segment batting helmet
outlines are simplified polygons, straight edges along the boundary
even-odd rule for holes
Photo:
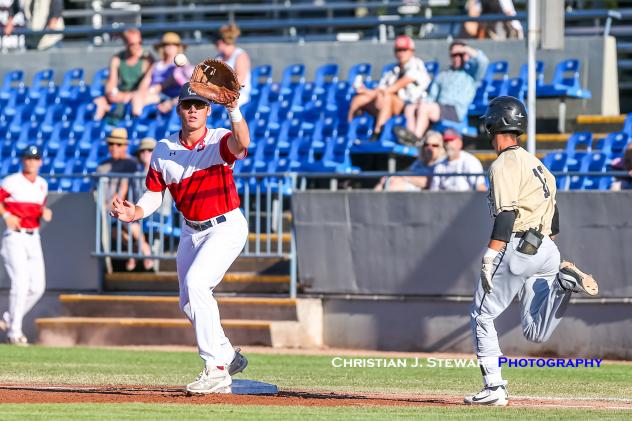
[[[480,118],[483,120],[483,126],[491,138],[496,134],[501,133],[512,133],[518,135],[525,133],[527,128],[527,113],[524,104],[516,98],[509,96],[500,96],[491,100],[484,115]]]

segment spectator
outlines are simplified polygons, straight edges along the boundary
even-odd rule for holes
[[[96,172],[100,174],[135,174],[139,169],[138,161],[128,156],[127,151],[129,143],[127,130],[124,128],[114,128],[107,140],[110,156],[97,167]],[[111,202],[115,195],[130,200],[136,200],[134,189],[130,190],[129,178],[113,178],[109,180],[109,189],[106,194],[105,203]],[[141,251],[146,255],[151,255],[151,250],[143,237],[141,237]],[[135,259],[129,259],[126,265],[126,269],[130,271],[135,269],[136,265]],[[140,230],[139,226],[135,228],[131,226],[132,235],[135,240],[139,239]],[[150,270],[153,266],[153,261],[149,259],[145,259],[145,269]],[[124,230],[122,234],[123,244],[127,244],[127,232],[124,225]],[[113,238],[117,237],[113,234]]]
[[[250,101],[251,83],[251,62],[248,53],[236,45],[236,41],[241,32],[236,24],[232,23],[222,27],[214,43],[218,52],[217,58],[223,61],[235,70],[239,81],[241,85],[240,94],[238,105],[241,106]]]
[[[139,89],[133,93],[131,101],[132,103],[132,115],[137,116],[142,114],[143,109],[146,105],[160,103],[159,108],[161,112],[171,111],[173,99],[178,97],[181,86],[188,81],[193,70],[193,66],[188,64],[180,68],[175,65],[174,60],[176,55],[185,51],[186,45],[182,44],[180,36],[176,33],[172,32],[167,32],[162,37],[161,42],[154,46],[160,57],[158,61],[154,62],[146,73],[139,85]],[[180,69],[178,72],[189,71],[188,77],[179,77],[175,72]]]
[[[481,162],[473,155],[463,150],[463,144],[462,139],[459,133],[450,129],[445,132],[443,136],[447,158],[437,163],[434,168],[430,189],[434,191],[466,191],[470,190],[487,191],[484,176],[438,176],[438,174],[479,174],[483,173],[483,168]]]
[[[64,5],[62,0],[24,0],[22,4],[28,28],[34,31],[49,30],[64,30],[64,22],[62,16]],[[30,48],[36,48],[40,50],[48,49],[60,41],[64,37],[60,34],[49,34],[41,36],[29,36],[27,43]]]
[[[429,177],[433,172],[434,166],[445,157],[444,143],[441,133],[431,130],[426,133],[422,144],[419,147],[419,154],[418,158],[406,171],[415,172],[419,174],[418,176],[399,176],[383,177],[375,188],[376,191],[420,191],[427,188]]]
[[[394,50],[398,63],[393,69],[382,76],[377,89],[367,89],[363,84],[356,87],[356,94],[352,100],[348,114],[348,120],[350,121],[361,112],[366,111],[376,117],[375,125],[372,140],[377,140],[381,133],[383,125],[394,115],[400,114],[406,105],[415,103],[424,96],[430,80],[423,61],[419,58],[414,56],[415,48],[413,40],[405,35],[399,35],[395,41]]]
[[[520,21],[516,20],[509,21],[480,22],[465,22],[465,30],[468,35],[475,38],[487,38],[497,40],[502,40],[511,38],[520,39],[524,39],[524,32]],[[469,16],[476,17],[487,14],[503,14],[507,16],[516,16],[516,11],[512,0],[468,0],[466,4],[466,9]]]
[[[1,35],[7,36],[11,35],[14,29],[15,25],[14,16],[20,12],[20,5],[18,0],[0,0],[0,25],[2,30]]]
[[[469,106],[474,98],[478,83],[485,74],[489,61],[486,55],[480,50],[472,48],[462,41],[454,41],[450,46],[451,65],[449,70],[442,71],[436,78],[431,86],[429,95],[416,103],[408,105],[405,112],[407,118],[406,137],[401,140],[417,137],[421,138],[431,124],[441,120],[448,120],[460,122],[465,120]]]
[[[108,112],[112,111],[113,106],[117,106],[115,117],[122,117],[124,109],[124,105],[130,102],[141,81],[153,62],[153,57],[143,50],[141,32],[137,29],[129,29],[123,32],[123,37],[126,45],[126,49],[112,57],[109,67],[109,76],[105,86],[105,95],[95,99],[97,109],[95,113],[95,120],[101,120]]]
[[[611,190],[619,191],[622,190],[628,190],[632,189],[632,142],[629,142],[625,150],[623,157],[613,160],[612,165],[612,169],[616,171],[624,171],[628,172],[628,177],[619,177],[612,183]]]

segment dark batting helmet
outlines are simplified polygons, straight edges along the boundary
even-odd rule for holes
[[[509,96],[500,96],[491,100],[484,115],[481,118],[485,129],[491,138],[497,133],[512,133],[518,136],[526,132],[527,126],[527,113],[524,104],[516,98]]]

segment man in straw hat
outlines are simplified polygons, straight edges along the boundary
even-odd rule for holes
[[[166,102],[167,103],[178,96],[181,87],[190,77],[193,70],[193,66],[189,64],[179,68],[174,64],[174,59],[177,54],[182,53],[186,50],[187,46],[183,44],[179,35],[173,32],[167,32],[162,37],[161,41],[153,46],[160,56],[158,61],[154,62],[149,70],[145,75],[142,80],[137,91],[132,95],[132,115],[139,116],[142,114],[143,108],[147,105]],[[166,112],[170,110],[170,106],[165,105],[164,109],[160,108],[160,112]],[[189,74],[183,77],[177,73]]]
[[[153,153],[146,181],[147,190],[136,204],[118,197],[113,198],[110,214],[124,222],[134,222],[150,215],[160,207],[164,192],[168,189],[184,219],[176,260],[180,291],[180,307],[194,326],[200,356],[206,364],[199,377],[185,388],[188,393],[201,394],[230,392],[231,376],[244,370],[248,362],[238,350],[234,350],[221,325],[217,302],[213,296],[213,292],[230,266],[240,254],[248,237],[247,222],[240,209],[240,202],[231,169],[236,160],[245,158],[250,141],[249,129],[235,101],[227,107],[232,124],[231,130],[206,127],[206,121],[211,112],[210,101],[194,92],[188,83],[181,89],[177,111],[182,123],[180,131],[159,142]]]

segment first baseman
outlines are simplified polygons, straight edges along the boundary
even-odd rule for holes
[[[523,333],[529,341],[542,342],[548,340],[560,321],[572,292],[580,292],[595,296],[599,290],[596,281],[569,262],[560,262],[560,252],[551,238],[559,233],[559,218],[556,203],[556,179],[537,158],[519,146],[517,137],[524,133],[527,125],[527,113],[523,104],[515,98],[506,96],[493,99],[482,119],[498,156],[489,169],[490,182],[489,205],[495,220],[487,251],[483,257],[480,279],[477,285],[471,312],[471,323],[475,350],[483,376],[484,388],[477,394],[465,397],[466,404],[503,405],[508,404],[507,383],[502,377],[498,359],[502,355],[493,321],[511,304],[517,294],[520,300]]]
[[[149,171],[146,177],[147,190],[135,205],[117,197],[113,200],[111,214],[125,222],[132,222],[148,216],[161,206],[164,191],[168,188],[178,209],[185,218],[177,253],[177,268],[180,291],[180,307],[194,326],[200,356],[206,364],[197,380],[187,385],[186,392],[199,394],[228,392],[232,382],[231,375],[243,371],[247,365],[247,359],[233,348],[222,328],[217,302],[213,296],[213,291],[244,247],[248,234],[247,222],[239,208],[240,202],[233,177],[232,166],[236,160],[245,158],[250,139],[248,126],[235,102],[227,106],[232,124],[232,131],[222,128],[215,129],[206,127],[207,118],[211,112],[211,102],[193,91],[187,82],[181,89],[177,109],[181,122],[180,132],[160,141],[153,152]]]
[[[40,218],[48,222],[52,219],[52,211],[45,206],[48,189],[48,184],[38,173],[42,163],[40,149],[33,145],[26,148],[22,156],[22,171],[4,178],[0,190],[0,214],[4,218],[7,228],[3,235],[1,252],[7,272],[11,280],[11,287],[9,295],[9,310],[3,313],[0,323],[0,330],[7,330],[8,343],[18,345],[27,345],[28,341],[22,330],[23,317],[38,302],[45,290],[45,270],[39,231]]]

